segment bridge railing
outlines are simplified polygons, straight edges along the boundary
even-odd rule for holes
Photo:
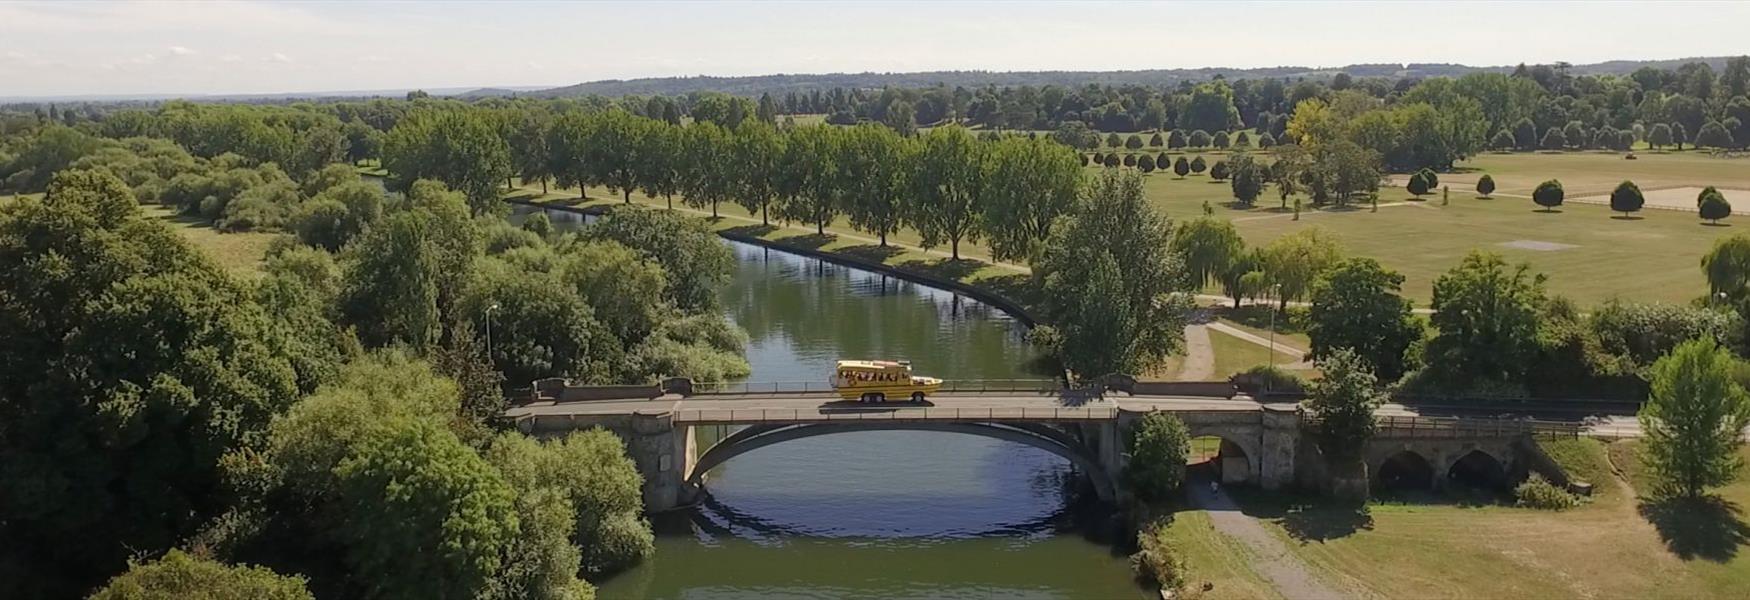
[[[778,381],[771,382],[691,382],[691,391],[693,396],[724,395],[785,394],[830,393],[836,390],[828,381]],[[1060,381],[1049,379],[986,379],[982,380],[947,380],[942,382],[939,391],[953,393],[992,392],[1052,392],[1064,389]]]
[[[673,418],[677,422],[698,423],[827,422],[850,421],[915,420],[988,421],[1098,421],[1115,419],[1117,410],[1113,407],[996,407],[974,408],[946,407],[901,407],[897,408],[852,408],[842,409],[820,408],[776,409],[691,409],[675,411]]]
[[[1507,437],[1521,435],[1530,435],[1555,438],[1580,436],[1585,428],[1581,423],[1512,418],[1492,419],[1486,418],[1434,417],[1422,416],[1386,416],[1375,419],[1379,435],[1395,437],[1425,438],[1436,437],[1444,438],[1461,437]],[[1312,424],[1317,424],[1317,418],[1308,418]]]

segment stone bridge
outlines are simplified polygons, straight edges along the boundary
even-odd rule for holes
[[[532,399],[506,412],[522,432],[541,437],[562,436],[579,429],[603,427],[620,435],[644,479],[644,506],[655,512],[691,504],[714,468],[754,450],[794,440],[848,432],[898,430],[981,436],[1035,447],[1068,460],[1101,500],[1118,501],[1126,492],[1122,479],[1129,433],[1137,419],[1152,411],[1171,411],[1185,423],[1194,438],[1219,438],[1219,450],[1214,462],[1221,479],[1232,485],[1255,485],[1268,490],[1295,488],[1318,489],[1327,472],[1309,433],[1314,424],[1295,403],[1259,403],[1223,384],[1153,387],[1136,384],[1129,392],[1064,390],[1044,385],[941,392],[925,403],[862,404],[817,391],[738,390],[734,393],[698,393],[683,383],[659,387],[561,388],[537,386]],[[1528,442],[1531,430],[1516,422],[1446,419],[1384,414],[1379,434],[1367,449],[1366,460],[1376,485],[1440,488],[1454,478],[1488,480],[1500,485],[1530,469],[1545,470],[1552,464]],[[730,431],[703,448],[697,431],[703,426]]]

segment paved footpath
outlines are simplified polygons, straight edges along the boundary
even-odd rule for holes
[[[1205,381],[1214,376],[1215,358],[1208,325],[1191,324],[1186,326],[1184,330],[1185,348],[1183,364],[1176,378],[1180,381]]]
[[[1192,504],[1207,511],[1216,530],[1242,544],[1252,555],[1251,568],[1270,583],[1280,594],[1291,600],[1344,600],[1344,596],[1315,579],[1306,565],[1290,551],[1284,542],[1269,531],[1253,517],[1244,514],[1226,493],[1211,490],[1206,481],[1188,485]]]

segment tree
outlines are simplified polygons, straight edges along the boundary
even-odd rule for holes
[[[997,142],[989,148],[989,157],[983,175],[985,200],[980,220],[993,255],[997,260],[1033,260],[1041,252],[1055,222],[1073,208],[1082,183],[1082,171],[1072,159],[1073,152],[1045,141],[1013,138]],[[1152,169],[1152,158],[1142,155],[1150,163],[1145,172]]]
[[[1064,145],[1077,150],[1091,150],[1100,146],[1100,138],[1083,121],[1064,121],[1052,135],[1053,139]]]
[[[743,122],[731,136],[731,158],[735,183],[733,195],[736,201],[752,215],[759,214],[762,224],[769,224],[770,206],[779,196],[783,179],[797,171],[785,167],[785,139],[771,126],[756,120]]]
[[[1233,146],[1242,149],[1251,146],[1251,142],[1249,133],[1243,130],[1234,135]]]
[[[1212,140],[1210,134],[1200,129],[1191,132],[1189,139],[1190,146],[1196,148],[1205,148],[1209,146]]]
[[[1192,284],[1197,287],[1206,286],[1209,280],[1226,271],[1233,262],[1240,259],[1245,254],[1245,246],[1237,230],[1231,222],[1209,217],[1203,217],[1181,223],[1172,240],[1174,250],[1182,259]]]
[[[1203,173],[1207,168],[1207,164],[1202,156],[1198,155],[1192,160],[1189,165],[1191,172],[1199,174]]]
[[[1410,175],[1406,188],[1408,192],[1419,198],[1421,196],[1429,192],[1429,185],[1423,173],[1419,171]]]
[[[1438,174],[1430,168],[1424,167],[1418,171],[1423,177],[1428,189],[1431,190],[1435,189],[1439,187],[1439,181]]]
[[[1141,176],[1109,170],[1098,175],[1085,190],[1078,207],[1053,227],[1051,237],[1033,271],[1041,286],[1045,313],[1060,333],[1059,360],[1082,378],[1117,372],[1138,372],[1176,350],[1180,344],[1191,285],[1180,257],[1173,249],[1172,223],[1147,205],[1143,197]]]
[[[679,169],[680,190],[686,203],[696,208],[710,207],[713,219],[717,217],[719,204],[735,195],[739,184],[737,172],[724,163],[731,163],[724,156],[734,143],[723,129],[711,122],[698,122],[687,127],[683,140],[684,166]]]
[[[1172,170],[1172,161],[1166,152],[1162,152],[1157,155],[1156,156],[1154,161],[1156,169],[1164,171]]]
[[[911,202],[908,219],[918,231],[925,247],[937,246],[944,241],[950,243],[952,260],[959,260],[958,247],[963,238],[976,241],[979,232],[978,223],[986,199],[984,174],[987,152],[963,127],[951,126],[933,129],[923,137],[923,147],[918,159],[914,182],[916,190]]]
[[[1734,300],[1743,298],[1750,283],[1750,235],[1741,234],[1717,239],[1710,250],[1700,261],[1710,288],[1710,295],[1723,294]]]
[[[1164,142],[1163,138],[1160,132],[1156,131],[1151,137],[1147,145],[1152,148],[1157,148],[1163,146]]]
[[[1736,143],[1733,138],[1732,133],[1725,128],[1719,121],[1710,120],[1700,128],[1695,139],[1695,147],[1708,147],[1724,149],[1736,147]]]
[[[1124,140],[1124,147],[1131,150],[1136,150],[1143,147],[1144,143],[1141,137],[1136,134],[1131,134]]]
[[[501,210],[500,187],[512,174],[510,151],[502,136],[481,112],[474,111],[433,109],[414,112],[400,122],[384,139],[383,164],[391,173],[389,181],[393,191],[407,191],[418,179],[431,179],[444,182],[450,189],[462,192],[467,198],[469,207],[474,214],[494,214]]]
[[[1484,174],[1478,180],[1476,187],[1476,191],[1481,197],[1488,198],[1496,188],[1495,182],[1490,174]]]
[[[1173,149],[1184,148],[1187,144],[1187,137],[1184,131],[1179,129],[1174,129],[1169,132],[1168,137],[1168,148]]]
[[[1689,141],[1688,129],[1681,123],[1671,123],[1671,139],[1677,150],[1681,151],[1684,144]]]
[[[1564,192],[1562,184],[1558,180],[1552,179],[1541,183],[1534,189],[1533,199],[1536,204],[1544,207],[1545,212],[1553,212],[1554,208],[1561,205],[1564,199]]]
[[[1123,144],[1123,140],[1119,137],[1117,133],[1109,133],[1106,139],[1106,146],[1113,148],[1118,148]]]
[[[839,128],[821,125],[792,128],[786,131],[785,151],[781,159],[784,166],[781,170],[777,211],[780,217],[816,224],[817,235],[824,235],[824,225],[835,217],[844,202],[841,197],[848,186],[842,179],[842,167],[838,164],[842,142]]]
[[[1184,156],[1180,156],[1173,164],[1173,170],[1177,177],[1183,179],[1191,170],[1189,161]]]
[[[1544,275],[1532,273],[1528,264],[1509,266],[1500,255],[1472,251],[1458,266],[1436,279],[1431,307],[1435,312],[1429,317],[1437,332],[1428,345],[1427,363],[1444,369],[1458,381],[1488,381],[1512,383],[1521,381],[1538,349],[1539,309],[1545,302],[1543,289]]]
[[[1224,161],[1216,161],[1210,169],[1211,178],[1217,181],[1222,181],[1226,179],[1230,173],[1228,164]]]
[[[1125,154],[1123,157],[1122,164],[1127,167],[1135,167],[1137,163],[1137,156],[1134,154]]]
[[[1268,174],[1267,168],[1250,155],[1243,153],[1236,153],[1230,160],[1232,181],[1231,186],[1233,195],[1240,204],[1251,206],[1261,193]]]
[[[1332,358],[1342,349],[1349,349],[1366,362],[1368,370],[1383,380],[1393,381],[1408,370],[1406,352],[1422,336],[1421,327],[1412,319],[1410,302],[1400,296],[1404,275],[1383,268],[1374,259],[1357,257],[1344,260],[1333,267],[1318,280],[1312,292],[1307,328],[1311,343],[1311,356],[1316,359]]]
[[[1518,149],[1523,150],[1533,150],[1537,148],[1532,145],[1540,139],[1536,132],[1536,126],[1530,118],[1522,118],[1514,124],[1512,131],[1512,135],[1517,144]]]
[[[149,562],[130,562],[128,571],[111,579],[109,583],[92,595],[90,600],[168,600],[184,598],[200,598],[206,600],[313,600],[303,577],[279,575],[266,568],[253,566],[231,566],[172,549],[160,559]]]
[[[384,203],[382,192],[377,186],[362,182],[351,182],[327,189],[297,207],[291,218],[292,228],[301,242],[335,252],[361,235],[382,217]]]
[[[1548,129],[1542,139],[1540,146],[1546,150],[1560,150],[1567,146],[1568,142],[1563,131],[1553,127]]]
[[[1722,219],[1729,217],[1732,213],[1732,207],[1717,190],[1715,194],[1704,194],[1699,201],[1698,208],[1700,217],[1716,224]]]
[[[126,184],[110,172],[73,169],[56,173],[42,199],[17,199],[0,212],[0,380],[0,471],[9,483],[0,487],[0,537],[0,597],[76,597],[124,569],[134,553],[160,553],[183,541],[225,508],[213,491],[220,483],[220,457],[228,448],[254,445],[269,422],[304,392],[301,381],[319,382],[326,367],[315,354],[298,358],[300,340],[289,339],[282,324],[253,300],[251,288],[236,280],[176,232],[143,215]]]
[[[1363,357],[1345,348],[1335,348],[1316,363],[1324,376],[1311,384],[1305,406],[1316,416],[1318,423],[1315,438],[1321,452],[1330,464],[1339,465],[1355,463],[1360,460],[1376,428],[1375,410],[1385,401],[1378,389],[1372,366]]]
[[[1171,413],[1157,411],[1145,414],[1136,424],[1130,440],[1130,459],[1125,466],[1125,476],[1132,489],[1142,498],[1154,501],[1165,500],[1183,484],[1185,468],[1189,452],[1190,434],[1182,421]]]
[[[748,117],[757,115],[757,108],[752,100],[748,98],[712,92],[704,94],[694,102],[690,112],[695,122],[711,123],[727,130],[733,130],[740,126]]]
[[[1222,149],[1228,148],[1231,144],[1231,140],[1227,131],[1217,131],[1213,136],[1211,142],[1214,147]]]
[[[1664,123],[1659,123],[1652,126],[1647,136],[1647,141],[1650,148],[1656,150],[1663,146],[1670,145],[1673,140],[1672,130],[1670,126]]]
[[[846,181],[858,182],[844,189],[844,209],[853,227],[860,231],[877,235],[881,245],[886,247],[888,235],[898,231],[902,222],[904,202],[910,184],[908,180],[917,150],[917,141],[900,138],[887,129],[867,124],[853,127],[845,133],[838,162]]]
[[[1302,298],[1309,293],[1320,276],[1340,260],[1341,250],[1336,241],[1323,229],[1310,227],[1276,239],[1263,249],[1263,269],[1279,300],[1279,310],[1286,311],[1288,302]]]
[[[1107,168],[1116,168],[1122,163],[1119,156],[1116,152],[1106,154],[1103,159],[1102,165]]]
[[[1489,147],[1494,150],[1501,151],[1511,150],[1517,146],[1514,136],[1508,130],[1501,130],[1494,135],[1490,142]]]
[[[1743,431],[1750,422],[1750,397],[1734,379],[1735,361],[1728,350],[1707,339],[1684,342],[1654,364],[1651,377],[1652,393],[1637,416],[1646,437],[1643,454],[1658,483],[1659,492],[1689,499],[1700,498],[1709,487],[1723,486],[1737,479],[1743,460],[1738,456]]]
[[[1156,165],[1153,156],[1146,154],[1142,154],[1137,161],[1137,168],[1142,172],[1146,174],[1151,173],[1156,169]]]
[[[1259,135],[1258,146],[1261,149],[1267,149],[1272,148],[1278,145],[1276,137],[1269,133],[1263,133]]]
[[[574,541],[582,550],[581,565],[585,573],[599,575],[617,571],[651,554],[653,538],[649,525],[641,516],[641,478],[619,439],[606,430],[594,429],[573,433],[556,441],[538,442],[526,436],[510,433],[495,437],[486,453],[487,460],[499,468],[512,487],[525,494],[539,490],[552,490],[569,505],[568,516],[573,519]]]
[[[1562,136],[1565,141],[1565,146],[1577,149],[1583,146],[1589,138],[1586,134],[1583,124],[1578,121],[1570,121],[1562,130]]]
[[[1644,196],[1638,187],[1631,181],[1624,180],[1614,189],[1610,196],[1610,206],[1613,211],[1622,212],[1625,216],[1641,209],[1644,203]]]
[[[716,309],[718,291],[728,279],[734,266],[734,255],[703,222],[670,212],[636,207],[623,207],[611,213],[611,218],[599,220],[582,230],[582,237],[594,240],[609,240],[636,250],[644,257],[657,263],[668,276],[667,299],[682,310],[698,312]]]

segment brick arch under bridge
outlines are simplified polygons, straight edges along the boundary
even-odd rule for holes
[[[1475,437],[1467,439],[1425,439],[1384,437],[1371,441],[1364,454],[1370,479],[1377,481],[1387,462],[1401,454],[1409,454],[1425,462],[1432,472],[1432,488],[1442,488],[1457,463],[1473,453],[1479,453],[1495,461],[1500,467],[1504,476],[1509,479],[1516,478],[1535,466],[1533,457],[1525,456],[1524,443],[1517,437]]]
[[[1102,501],[1111,502],[1117,499],[1116,474],[1104,464],[1097,452],[1070,433],[1045,424],[1017,422],[992,422],[988,423],[881,421],[876,422],[826,423],[806,423],[750,426],[730,434],[698,456],[689,467],[685,482],[695,488],[702,485],[705,475],[714,468],[742,454],[766,447],[790,441],[835,434],[864,431],[925,431],[971,435],[1017,443],[1041,449],[1068,460],[1091,482],[1097,495]]]

